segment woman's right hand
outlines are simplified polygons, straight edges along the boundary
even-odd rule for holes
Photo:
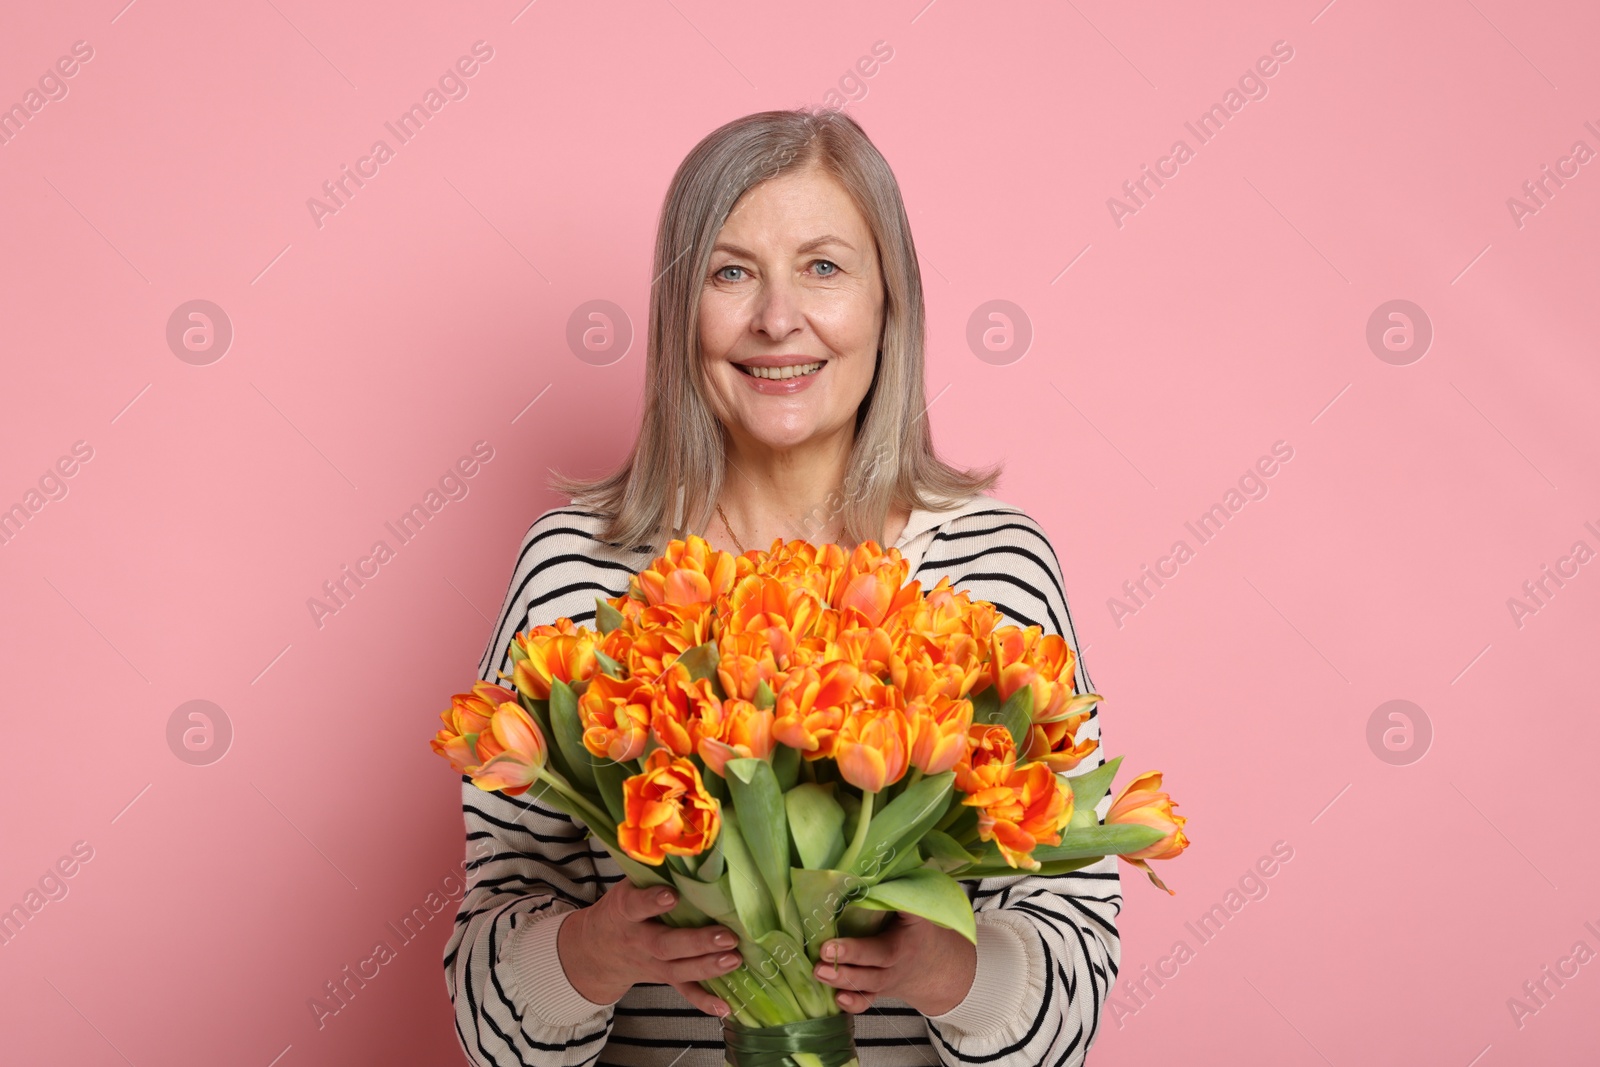
[[[728,1003],[698,985],[699,980],[726,975],[741,965],[735,934],[722,924],[695,928],[672,928],[655,917],[670,911],[678,899],[676,891],[666,887],[639,888],[624,878],[611,886],[595,903],[567,914],[557,934],[557,953],[569,981],[586,999],[597,1004],[613,1004],[637,982],[659,982],[674,986],[696,1009],[721,1018],[729,1013]]]

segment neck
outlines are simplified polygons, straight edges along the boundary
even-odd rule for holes
[[[841,541],[844,526],[843,491],[853,437],[844,437],[779,452],[768,449],[756,449],[730,441],[722,487],[717,501],[739,542],[748,550],[768,550],[774,540],[806,540],[816,544]],[[726,535],[721,519],[713,514],[711,530]]]

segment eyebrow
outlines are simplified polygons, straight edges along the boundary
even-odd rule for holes
[[[853,245],[838,236],[830,234],[826,234],[809,240],[797,248],[797,253],[807,253],[828,244],[836,244],[852,251],[857,251]],[[713,251],[723,251],[738,255],[754,258],[754,253],[743,247],[727,242],[719,242],[714,246]]]

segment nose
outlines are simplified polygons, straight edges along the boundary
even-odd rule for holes
[[[751,327],[753,331],[763,334],[773,340],[782,340],[797,330],[803,318],[800,289],[793,279],[785,275],[763,282],[753,313]]]

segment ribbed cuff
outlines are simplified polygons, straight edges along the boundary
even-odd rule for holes
[[[983,1035],[999,1029],[1019,1013],[1028,985],[1028,959],[1020,931],[1003,921],[988,921],[980,914],[976,922],[977,942],[977,963],[972,985],[966,997],[951,1010],[941,1015],[927,1016],[929,1022],[967,1035]]]
[[[531,1013],[548,1026],[572,1027],[609,1009],[611,1005],[595,1004],[578,992],[564,971],[558,953],[557,938],[563,920],[572,913],[571,909],[520,925],[507,939],[503,952],[509,978],[508,995],[524,1014]]]

